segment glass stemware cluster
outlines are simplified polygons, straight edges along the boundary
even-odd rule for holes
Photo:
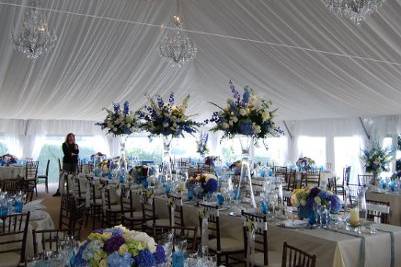
[[[25,198],[26,198],[25,194],[21,191],[14,195],[7,192],[3,192],[0,188],[0,217],[4,217],[10,214],[17,213],[21,213],[23,208],[23,203],[25,202]]]

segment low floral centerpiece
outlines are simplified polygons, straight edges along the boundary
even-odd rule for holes
[[[263,138],[280,136],[284,133],[276,124],[274,119],[277,109],[272,109],[272,103],[257,96],[253,89],[247,86],[244,89],[242,95],[237,90],[231,80],[229,84],[233,97],[228,99],[226,105],[222,107],[214,103],[210,103],[219,108],[219,111],[214,112],[210,121],[215,124],[210,130],[214,132],[219,131],[223,131],[223,138],[238,137],[241,145],[242,153],[240,184],[236,185],[238,194],[237,198],[242,199],[241,194],[245,194],[245,192],[241,192],[240,187],[249,188],[250,192],[252,206],[256,209],[256,203],[254,198],[251,180],[250,160],[250,152],[252,147],[259,139],[263,140]]]
[[[308,171],[312,169],[312,167],[315,163],[315,161],[308,157],[302,157],[297,160],[296,165],[300,171]]]
[[[0,164],[2,165],[6,165],[8,166],[12,164],[16,164],[18,159],[17,158],[17,157],[11,154],[7,154],[9,153],[6,154],[2,156],[1,156],[0,160]]]
[[[338,196],[329,191],[322,190],[316,186],[312,188],[295,189],[291,196],[291,204],[298,208],[298,215],[301,219],[306,218],[308,219],[310,224],[315,224],[315,210],[316,206],[323,206],[327,208],[332,213],[338,213],[342,206],[342,203]]]
[[[183,137],[184,133],[193,134],[196,132],[198,127],[202,125],[202,124],[190,119],[194,115],[187,115],[189,95],[185,97],[180,104],[175,104],[175,97],[172,92],[169,97],[168,101],[164,101],[160,95],[153,98],[148,97],[149,103],[140,110],[138,112],[140,123],[140,128],[149,133],[150,137],[157,136],[163,136],[163,169],[162,174],[168,179],[172,179],[170,156],[170,146],[172,138]]]
[[[148,186],[148,181],[147,181],[151,171],[150,167],[146,165],[139,165],[134,167],[130,170],[130,174],[134,180],[134,182],[138,184],[142,184],[145,188]]]
[[[217,191],[218,187],[218,183],[217,178],[214,174],[210,173],[200,173],[193,176],[191,176],[186,182],[186,188],[197,197],[199,198],[203,198],[203,196],[212,194],[213,193]]]
[[[142,267],[153,267],[162,264],[166,262],[166,257],[164,249],[161,245],[157,245],[152,237],[143,232],[131,231],[122,226],[117,226],[112,228],[98,230],[92,233],[88,236],[88,240],[84,241],[76,255],[73,259],[72,266],[79,266],[102,267],[129,267],[133,266]]]
[[[390,170],[390,163],[393,158],[393,152],[391,148],[382,148],[379,143],[372,143],[371,147],[366,149],[362,151],[362,155],[361,159],[364,166],[366,173],[373,173],[373,178],[371,182],[372,185],[377,185],[378,177],[382,171],[386,172]]]

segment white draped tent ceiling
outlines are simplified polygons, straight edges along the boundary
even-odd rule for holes
[[[231,93],[226,83],[231,79],[239,86],[249,85],[264,97],[271,99],[278,110],[280,120],[369,116],[401,113],[401,0],[387,0],[380,10],[360,26],[355,26],[350,21],[331,16],[321,0],[180,0],[185,29],[199,49],[196,59],[182,68],[173,68],[159,54],[159,42],[162,36],[161,29],[176,12],[175,0],[42,0],[39,6],[49,14],[49,28],[58,35],[56,47],[47,55],[35,61],[29,60],[14,50],[10,34],[22,19],[23,7],[29,4],[24,1],[0,0],[0,118],[29,119],[97,120],[103,119],[104,113],[101,108],[115,102],[129,100],[136,109],[146,103],[145,94],[166,96],[173,91],[180,98],[191,93],[190,112],[200,114],[199,120],[206,118],[215,109],[207,101],[222,104]]]

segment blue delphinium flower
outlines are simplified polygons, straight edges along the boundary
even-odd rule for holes
[[[149,250],[145,249],[146,250],[141,250],[137,256],[135,258],[135,264],[139,267],[151,267],[155,265],[155,259],[153,255]]]
[[[251,94],[250,89],[247,85],[244,89],[243,97],[242,102],[244,105],[248,104],[250,97]]]
[[[120,110],[120,104],[119,103],[115,103],[113,104],[114,112],[118,113]]]
[[[157,245],[155,253],[153,253],[153,254],[156,264],[160,264],[166,262],[166,258],[165,251],[163,247],[164,246],[158,245]]]
[[[124,103],[124,113],[126,116],[129,112],[129,103],[130,102],[126,101]]]
[[[169,101],[170,105],[173,105],[175,101],[174,98],[175,100],[174,95],[174,93],[171,93],[169,97]]]

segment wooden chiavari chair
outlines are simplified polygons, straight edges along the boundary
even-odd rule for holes
[[[122,225],[126,226],[128,229],[133,230],[141,230],[143,222],[143,214],[142,210],[138,210],[135,206],[135,196],[139,200],[141,196],[138,192],[130,189],[126,189],[125,192],[121,194],[121,201],[122,218],[121,216]]]
[[[25,165],[26,170],[25,173],[25,179],[30,187],[36,192],[36,196],[38,195],[37,192],[37,181],[39,162],[37,161],[27,161]]]
[[[103,188],[103,192],[104,196],[102,196],[103,204],[103,213],[104,225],[107,227],[111,227],[120,224],[122,211],[121,209],[120,198],[114,198],[117,187],[111,185],[107,185],[107,186]]]
[[[101,195],[102,188],[101,184],[95,181],[89,181],[90,198],[89,215],[92,219],[92,229],[95,229],[97,218],[102,224],[103,222],[103,216],[102,197],[102,193]]]
[[[318,171],[308,171],[304,174],[305,178],[305,183],[307,187],[310,186],[315,186],[319,187],[320,186],[320,182],[321,176],[319,169]]]
[[[14,179],[10,179],[0,180],[0,189],[9,193],[10,194],[15,195],[19,193],[19,192],[23,192],[25,195],[25,203],[32,201],[34,193],[33,188],[31,187],[29,182],[22,178],[18,178]]]
[[[68,230],[59,230],[54,229],[50,230],[32,230],[34,253],[35,256],[37,257],[41,252],[48,251],[58,252],[60,248],[62,242],[66,241],[70,238]]]
[[[61,198],[60,212],[59,217],[59,230],[67,230],[70,236],[74,236],[75,238],[79,239],[80,235],[80,232],[84,222],[84,217],[86,213],[85,206],[84,204],[79,204],[77,200],[73,197],[64,194]]]
[[[267,224],[267,220],[266,216],[259,215],[248,213],[241,211],[242,216],[245,220],[243,229],[244,239],[245,257],[247,266],[269,266],[276,265],[281,262],[281,254],[273,251],[269,251],[268,241]],[[249,242],[252,237],[253,236],[249,236],[254,234],[254,238],[253,242]],[[255,244],[253,248],[248,247],[251,243]]]
[[[175,251],[175,245],[177,240],[185,240],[188,242],[188,246],[187,250],[193,253],[197,251],[198,228],[199,227],[195,227],[187,226],[189,227],[173,226],[155,226],[155,228],[156,232],[161,233],[165,233],[169,232],[173,233],[173,251]],[[162,236],[163,235],[158,235],[154,238],[156,238],[156,242],[159,242],[158,238]]]
[[[160,233],[156,231],[162,227],[166,227],[171,226],[170,223],[170,218],[160,218],[156,213],[156,205],[155,198],[152,196],[147,196],[145,191],[144,193],[143,191],[142,198],[142,208],[143,220],[144,224],[143,224],[145,231],[149,232],[155,236]],[[168,202],[166,205],[167,205],[168,208]]]
[[[316,265],[316,255],[311,255],[299,249],[294,247],[287,244],[287,242],[284,242],[283,246],[282,263],[282,267],[315,267]]]
[[[377,201],[367,200],[367,219],[376,223],[390,224],[389,219],[391,213],[390,204],[389,202],[385,202]]]
[[[287,167],[275,166],[274,165],[273,171],[275,176],[278,177],[286,178],[287,172],[288,172],[288,168]]]
[[[219,207],[211,205],[200,203],[199,206],[203,209],[203,213],[207,220],[208,224],[208,247],[210,251],[216,254],[217,258],[217,266],[220,266],[222,264],[229,266],[230,264],[229,260],[232,259],[230,256],[237,254],[243,253],[244,249],[243,244],[238,240],[231,237],[222,237],[221,234],[219,212]],[[200,231],[202,234],[202,222],[203,218],[200,217]],[[224,262],[223,264],[222,257],[224,257]]]
[[[49,170],[50,160],[48,160],[46,166],[45,173],[41,175],[38,175],[37,178],[37,183],[40,183],[41,180],[44,180],[45,184],[45,189],[47,194],[49,192],[48,189],[48,182]]]
[[[0,224],[0,266],[5,267],[25,266],[26,264],[25,253],[26,249],[28,226],[29,226],[30,212],[24,214],[15,214],[2,217],[2,224]]]
[[[297,188],[296,179],[296,172],[294,171],[288,171],[285,178],[286,184],[284,187],[285,188],[289,191],[292,191]]]

